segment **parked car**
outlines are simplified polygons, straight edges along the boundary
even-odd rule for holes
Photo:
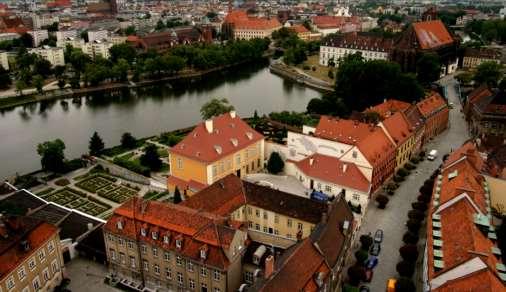
[[[369,269],[373,269],[377,266],[378,262],[378,258],[376,256],[372,256],[367,260],[366,264],[366,268]]]
[[[431,161],[435,160],[436,156],[437,158],[438,152],[438,151],[434,149],[430,151],[427,157],[427,159]]]
[[[372,246],[370,250],[370,254],[374,256],[378,256],[379,255],[381,251],[381,247],[379,243],[375,242]]]
[[[381,243],[383,240],[383,230],[379,229],[377,230],[376,231],[374,237],[374,242],[379,243]]]
[[[395,292],[395,288],[397,280],[393,278],[389,278],[391,279],[388,279],[387,284],[386,291],[389,292]]]
[[[453,109],[454,108],[454,104],[455,103],[451,102],[448,104],[450,109]]]
[[[367,286],[363,285],[359,287],[359,292],[370,292],[370,288]]]

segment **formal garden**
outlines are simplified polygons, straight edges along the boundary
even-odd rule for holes
[[[122,203],[135,196],[137,196],[138,190],[128,186],[120,185],[114,183],[118,180],[117,179],[107,176],[104,174],[97,174],[90,176],[86,177],[82,180],[75,184],[77,187],[92,193],[95,193],[99,196],[110,200],[117,203]]]
[[[41,198],[69,208],[78,210],[93,216],[96,216],[112,208],[111,206],[101,202],[86,194],[77,190],[71,188],[66,187],[55,192],[51,187],[36,194]]]

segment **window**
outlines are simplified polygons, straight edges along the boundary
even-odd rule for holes
[[[183,167],[183,162],[181,158],[177,158],[177,167],[178,169],[182,169]]]
[[[194,290],[195,288],[195,281],[193,279],[189,279],[189,289]]]
[[[128,241],[128,247],[129,249],[133,249],[133,241]]]
[[[152,232],[152,238],[153,240],[157,240],[158,238],[158,233],[156,232]]]
[[[152,253],[155,258],[158,257],[158,251],[156,247],[153,247],[152,249]]]
[[[56,259],[54,260],[53,260],[51,264],[53,273],[56,273],[59,269],[58,264]]]
[[[213,274],[213,278],[215,281],[219,281],[221,278],[221,272],[217,270],[214,270]]]
[[[134,256],[130,256],[130,264],[131,268],[136,268],[136,260]]]
[[[36,276],[32,282],[32,285],[35,291],[39,290],[41,287],[39,278],[37,275],[37,278]]]
[[[279,216],[278,215],[274,215],[274,221],[275,223],[279,223]]]
[[[54,242],[52,240],[48,243],[48,247],[49,253],[52,253],[54,250],[55,249]]]
[[[43,277],[45,281],[49,281],[50,279],[50,275],[48,267],[47,269],[46,267],[43,271]]]
[[[215,177],[217,176],[217,167],[218,166],[214,165],[212,167],[212,176]]]
[[[328,185],[325,186],[325,191],[329,193],[332,192],[332,187]]]
[[[170,253],[169,252],[165,252],[164,255],[164,260],[168,262],[169,260],[170,262]]]
[[[303,228],[303,224],[302,223],[298,223],[297,228],[298,230],[302,230]]]
[[[201,267],[201,276],[206,277],[207,277],[207,268],[203,267]]]
[[[260,212],[257,208],[255,211],[256,217],[260,217]]]
[[[353,194],[352,197],[353,200],[359,201],[360,197],[358,194]]]
[[[111,258],[114,262],[116,259],[116,254],[114,250],[112,249],[110,249]]]
[[[170,243],[169,242],[169,236],[165,235],[163,238],[163,242],[166,244]]]
[[[120,260],[122,264],[125,264],[126,260],[125,258],[125,254],[120,252],[119,254],[120,256]]]
[[[108,234],[107,237],[109,241],[113,241],[114,239],[111,234]]]
[[[31,270],[35,269],[36,265],[35,258],[31,258],[29,261],[28,265],[30,270]]]
[[[147,261],[145,259],[143,262],[143,266],[145,271],[149,271],[149,265]]]
[[[252,214],[252,210],[251,207],[247,207],[248,211],[248,214],[252,215],[250,214]]]
[[[292,237],[293,236],[289,233],[287,233],[287,238],[291,239]]]
[[[182,241],[179,239],[177,239],[176,242],[176,246],[178,249],[181,248],[182,244]]]
[[[7,281],[6,286],[9,291],[13,289],[15,286],[15,284],[14,277],[12,276],[8,278]]]
[[[177,275],[177,279],[179,286],[183,286],[183,276],[181,272],[178,272]]]
[[[214,288],[214,292],[220,292],[220,289],[216,287]]]
[[[45,252],[44,250],[40,250],[38,254],[38,257],[41,262],[45,261]]]
[[[182,266],[182,258],[179,256],[176,257],[176,262],[178,266]]]
[[[166,275],[167,279],[172,280],[172,272],[170,268],[166,268]]]
[[[147,233],[145,229],[143,228],[141,228],[141,235],[145,237]]]
[[[263,217],[264,219],[268,219],[268,215],[267,211],[264,211],[263,213]]]
[[[203,291],[207,291],[207,284],[205,283],[201,283],[201,290]]]
[[[241,158],[240,154],[237,154],[236,157],[236,164],[239,166],[241,163]]]
[[[292,220],[291,219],[287,219],[287,225],[288,227],[292,227]]]
[[[250,283],[250,284],[253,283],[253,273],[249,271],[247,271],[246,273],[245,271],[244,278],[245,282]]]
[[[123,246],[124,241],[122,240],[124,239],[118,238],[118,244],[121,246]]]
[[[141,250],[142,248],[142,253],[145,254],[147,253],[147,246],[146,245],[142,245]]]
[[[260,225],[259,224],[255,224],[255,229],[259,231],[260,229]]]
[[[263,232],[266,233],[268,232],[268,227],[264,226],[263,227]]]
[[[22,266],[22,267],[18,269],[18,275],[19,281],[23,281],[25,279],[26,275],[26,271],[24,266]]]
[[[279,235],[279,230],[278,229],[274,229],[274,233],[275,235]]]
[[[193,270],[193,263],[190,261],[188,261],[187,264],[187,269],[189,272],[193,272],[194,268]]]
[[[154,268],[154,270],[155,274],[159,275],[160,273],[160,269],[159,265],[155,264],[153,268]]]

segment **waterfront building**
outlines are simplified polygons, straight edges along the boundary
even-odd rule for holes
[[[264,18],[248,16],[246,12],[241,10],[235,10],[229,12],[225,18],[222,27],[222,31],[226,37],[231,38],[248,40],[254,38],[260,38],[271,37],[272,33],[273,32],[280,29],[282,25],[277,18]]]
[[[504,103],[505,93],[500,90],[492,90],[486,85],[482,85],[474,90],[469,94],[464,108],[467,120],[468,120],[471,133],[473,136],[484,139],[487,138],[494,138],[502,141],[502,139],[506,138],[506,106]]]
[[[31,30],[33,31],[28,31],[28,35],[29,34],[32,36],[33,40],[33,47],[39,47],[42,42],[43,41],[49,38],[48,31],[46,30]]]
[[[346,33],[348,34],[337,35],[326,39],[324,43],[320,46],[319,64],[326,66],[332,61],[334,65],[338,65],[340,59],[341,59],[348,55],[359,53],[366,60],[387,60],[393,45],[393,39],[387,39],[379,37],[363,35],[360,35],[356,33]]]
[[[10,66],[9,68],[8,55],[8,53],[6,52],[0,52],[0,66],[4,68],[2,69],[9,70]]]
[[[493,49],[482,48],[478,49],[470,48],[466,48],[464,52],[463,61],[463,68],[470,69],[475,68],[484,62],[494,62],[500,65],[501,61],[501,52],[497,50]]]
[[[35,54],[43,58],[49,62],[53,67],[56,66],[64,66],[65,64],[64,54],[64,50],[63,48],[51,47],[43,46],[45,47],[37,48],[29,50],[30,53]]]
[[[52,225],[33,218],[1,215],[0,218],[0,291],[52,291],[63,280],[63,260],[59,242],[58,228]]]
[[[315,16],[311,18],[312,25],[314,29],[319,32],[324,36],[333,33],[341,33],[356,32],[361,30],[361,25],[360,18],[356,16],[331,16],[323,15],[321,16]]]
[[[424,137],[424,144],[430,140],[442,132],[448,127],[449,121],[449,109],[447,103],[439,93],[432,91],[422,100],[416,104],[417,107],[423,117],[425,122]]]
[[[486,180],[482,174],[484,163],[475,146],[470,142],[451,153],[441,168],[440,173],[435,180],[431,203],[428,210],[428,215],[426,235],[427,241],[424,254],[423,273],[424,291],[505,291],[506,269],[501,259],[501,252],[497,245],[497,237],[493,223],[490,195],[490,189]]]
[[[182,141],[169,150],[169,157],[171,173],[167,181],[169,190],[173,192],[176,186],[184,195],[189,196],[229,174],[234,174],[239,177],[262,170],[264,166],[264,137],[253,129],[237,115],[235,111],[231,111],[198,124]]]

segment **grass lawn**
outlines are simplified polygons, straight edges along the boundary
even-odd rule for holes
[[[303,69],[305,65],[310,67],[308,68],[312,68],[314,66],[316,70],[314,72],[312,69],[306,70],[304,70],[305,73],[314,77],[334,84],[335,80],[328,77],[328,73],[331,68],[334,72],[334,76],[336,75],[337,69],[325,66],[320,65],[319,62],[319,55],[311,55],[310,57],[309,55],[307,60],[301,64],[297,65],[298,68]]]

